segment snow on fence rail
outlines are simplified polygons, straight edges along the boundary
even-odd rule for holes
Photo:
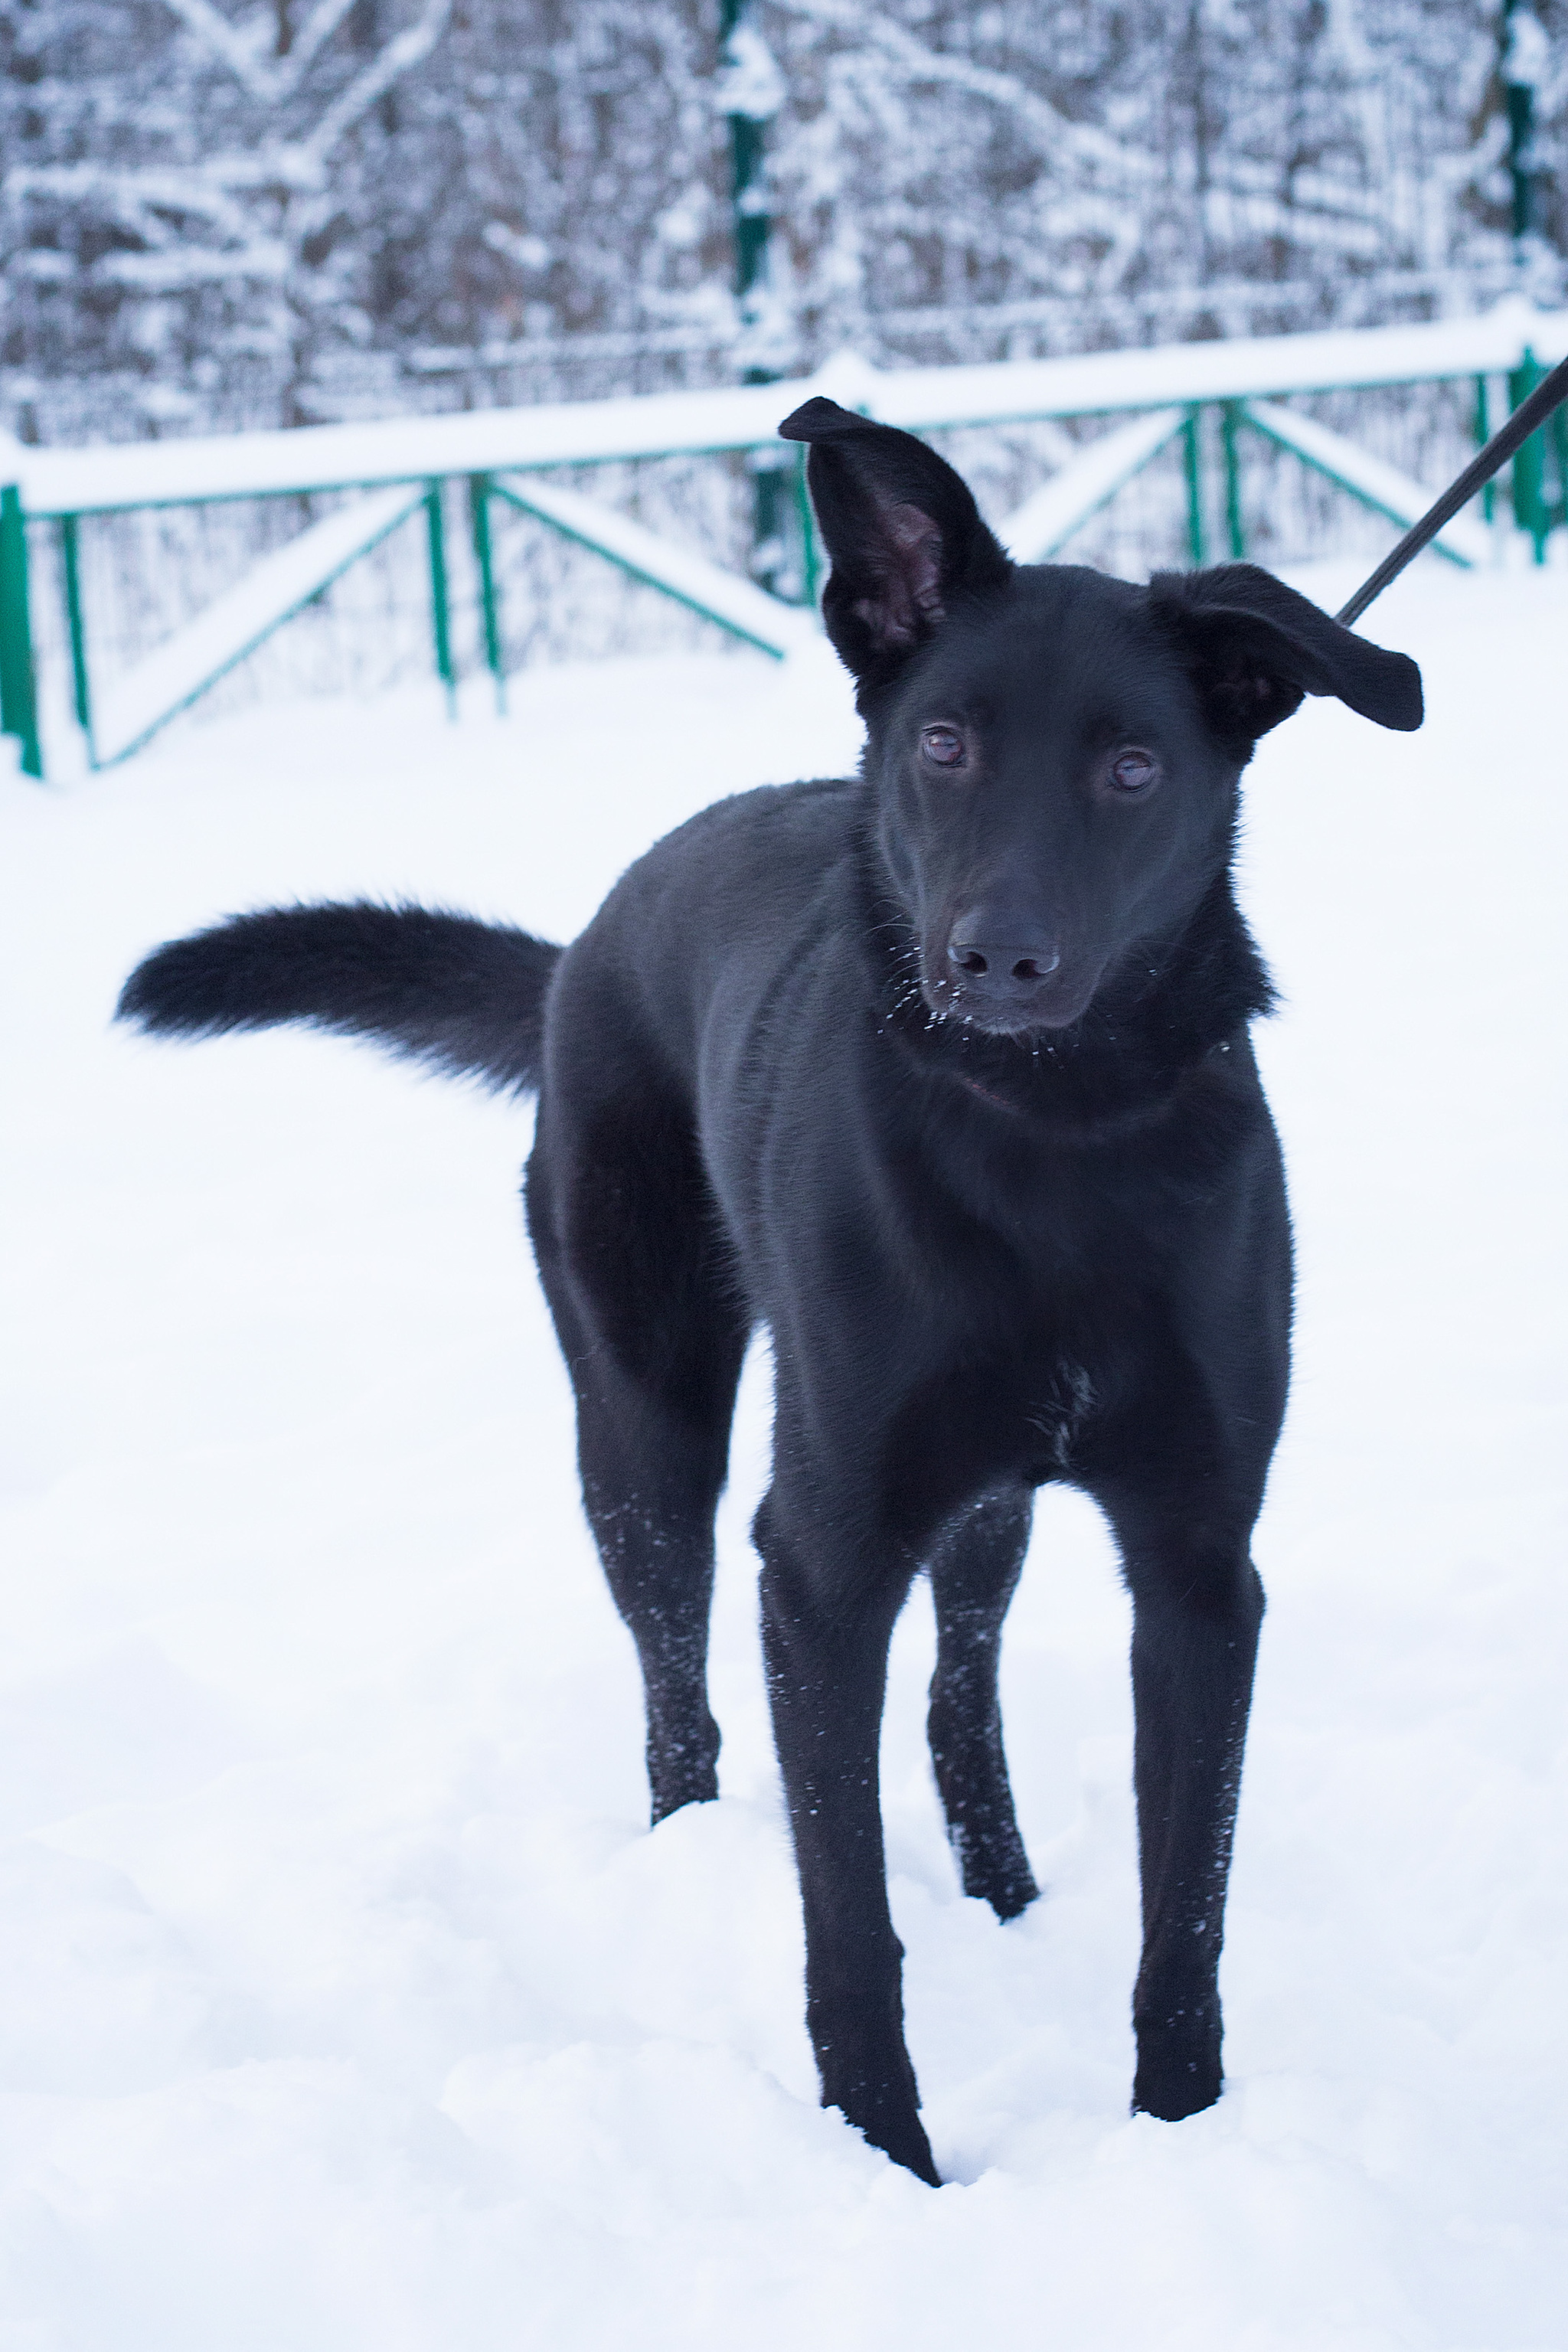
[[[195,621],[168,639],[100,700],[93,730],[98,762],[104,765],[124,757],[258,646],[268,635],[428,500],[423,486],[381,488],[303,530],[212,603]]]
[[[1473,378],[1479,440],[1568,348],[1568,318],[1511,299],[1482,316],[1421,325],[1197,343],[1047,361],[883,372],[847,353],[808,379],[760,385],[83,449],[0,447],[0,730],[16,738],[24,772],[43,775],[27,580],[28,530],[56,529],[76,717],[95,765],[123,758],[422,507],[426,515],[435,665],[450,691],[454,683],[440,485],[466,480],[487,663],[500,696],[505,683],[489,515],[498,499],[753,646],[782,658],[798,640],[808,616],[740,575],[576,492],[529,479],[541,472],[622,460],[768,450],[791,466],[775,437],[780,418],[816,393],[915,432],[1129,415],[1071,457],[999,530],[1020,561],[1045,561],[1178,435],[1183,438],[1191,561],[1208,559],[1205,415],[1218,412],[1226,551],[1245,554],[1238,453],[1248,432],[1285,448],[1362,504],[1404,527],[1423,512],[1436,491],[1280,403],[1289,396]],[[307,527],[145,657],[93,706],[77,540],[83,517],[325,491],[363,493],[354,504]],[[1568,446],[1560,412],[1552,453],[1556,479],[1548,491],[1548,441],[1539,434],[1513,463],[1513,513],[1542,557],[1550,530],[1563,521]],[[1484,534],[1458,519],[1439,537],[1438,551],[1462,564],[1481,560]],[[805,605],[814,602],[813,544],[801,487]]]

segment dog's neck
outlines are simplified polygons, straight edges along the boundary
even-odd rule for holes
[[[1137,942],[1109,973],[1085,1013],[1069,1027],[1029,1040],[996,1035],[954,1017],[933,1014],[920,989],[920,940],[868,831],[858,845],[866,965],[877,1030],[930,1085],[953,1087],[998,1114],[1080,1133],[1136,1126],[1163,1112],[1186,1077],[1209,1056],[1243,1037],[1251,1020],[1271,1011],[1275,995],[1265,967],[1237,905],[1228,865],[1220,871],[1186,923],[1167,939]]]

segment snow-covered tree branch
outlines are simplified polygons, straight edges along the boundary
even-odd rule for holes
[[[60,387],[110,383],[101,430],[137,430],[140,384],[161,427],[176,387],[192,415],[235,422],[329,414],[353,381],[419,383],[468,353],[600,349],[690,348],[669,382],[721,375],[735,320],[718,0],[16,0],[0,13],[0,247],[10,291],[0,375],[38,420]],[[1422,314],[1498,289],[1510,257],[1496,0],[1162,0],[1131,14],[1116,1],[757,0],[752,24],[770,61],[767,180],[783,327],[802,363],[847,342],[893,362]],[[1539,0],[1548,65],[1537,92],[1539,150],[1547,161],[1568,149],[1568,0]],[[1550,171],[1539,184],[1549,272],[1568,232],[1568,199]]]

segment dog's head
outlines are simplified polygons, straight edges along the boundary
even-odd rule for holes
[[[1016,566],[986,527],[963,480],[920,439],[815,398],[787,418],[780,432],[809,445],[808,483],[832,566],[822,606],[828,635],[857,681],[883,862],[920,944],[921,992],[932,1014],[953,1014],[990,1033],[1026,1037],[1068,1027],[1084,1013],[1109,972],[1179,935],[1231,856],[1237,780],[1258,738],[1313,695],[1331,695],[1382,726],[1410,730],[1422,722],[1421,677],[1413,661],[1359,638],[1264,571],[1240,562],[1134,586],[1079,566]]]

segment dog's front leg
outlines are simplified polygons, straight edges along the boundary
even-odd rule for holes
[[[938,2179],[919,2112],[917,2085],[903,2040],[900,1948],[888,1906],[879,1796],[879,1755],[889,1634],[912,1578],[908,1563],[868,1572],[867,1561],[831,1560],[817,1513],[796,1514],[776,1483],[759,1511],[754,1535],[764,1562],[762,1588],[763,1641],[773,1718],[801,1880],[806,1946],[807,2021],[819,2068],[824,2105],[837,2105],[872,2144],[933,2186]]]
[[[1194,1543],[1175,1512],[1127,1507],[1113,1513],[1133,1601],[1132,1674],[1135,1717],[1134,1769],[1142,1895],[1143,1948],[1132,2006],[1138,2050],[1133,2107],[1172,2121],[1213,2105],[1222,2087],[1222,2021],[1217,1982],[1226,1896],[1264,1593],[1247,1553],[1247,1531]]]

